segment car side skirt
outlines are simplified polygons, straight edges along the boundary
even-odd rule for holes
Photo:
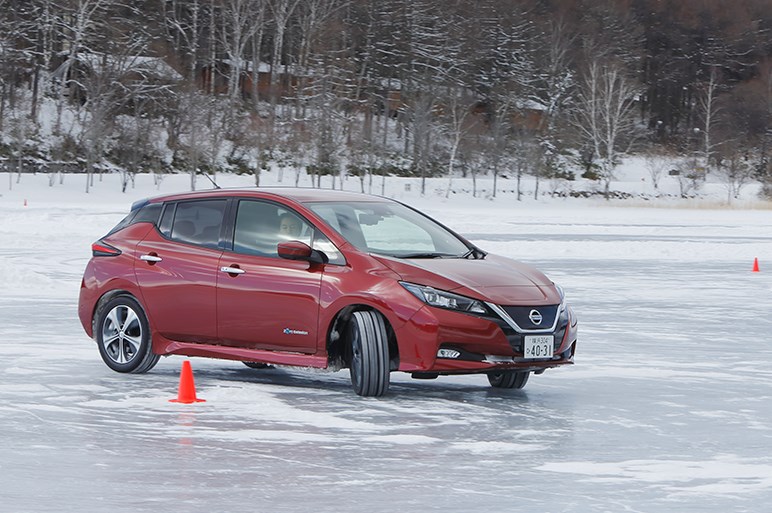
[[[167,344],[159,354],[170,355],[181,355],[197,357],[203,357],[242,361],[249,361],[280,365],[286,365],[317,368],[328,368],[327,355],[319,356],[297,353],[278,352],[195,343],[173,342]]]

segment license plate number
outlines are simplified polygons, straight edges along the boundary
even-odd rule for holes
[[[524,337],[524,358],[531,359],[549,358],[553,357],[554,345],[554,337],[551,335],[529,335]]]

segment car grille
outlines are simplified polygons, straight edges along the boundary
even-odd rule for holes
[[[498,323],[505,335],[514,352],[522,354],[523,350],[523,341],[528,332],[521,333],[517,332],[507,323],[501,319]],[[554,337],[554,350],[556,351],[561,345],[567,329],[569,320],[568,315],[566,310],[564,310],[553,333]],[[546,322],[542,320],[542,326]],[[551,328],[551,324],[546,327]],[[541,307],[538,308],[541,313]],[[531,312],[529,307],[528,312]]]
[[[549,329],[553,327],[558,311],[559,305],[549,305],[547,306],[530,307],[528,306],[502,306],[503,309],[522,330],[538,330]],[[542,317],[540,324],[535,324],[530,318],[530,313],[534,310],[538,311]]]

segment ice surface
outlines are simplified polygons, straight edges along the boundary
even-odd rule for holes
[[[174,404],[182,357],[165,358],[149,375],[121,375],[108,370],[78,322],[76,306],[81,273],[89,256],[91,243],[119,221],[135,198],[155,194],[149,188],[121,196],[98,194],[91,201],[59,192],[37,197],[25,209],[12,193],[0,197],[0,511],[17,512],[189,512],[502,511],[575,512],[753,512],[767,510],[772,492],[772,213],[759,210],[700,210],[623,208],[587,203],[518,205],[432,200],[417,204],[485,249],[533,263],[564,286],[581,322],[577,365],[533,376],[524,391],[493,390],[484,377],[466,376],[419,382],[395,373],[390,393],[381,399],[362,399],[352,393],[347,374],[294,369],[252,370],[236,362],[192,359],[198,395],[208,402],[190,405]],[[752,258],[759,257],[762,273],[751,273]]]

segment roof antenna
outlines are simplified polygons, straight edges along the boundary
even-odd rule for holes
[[[216,183],[212,177],[210,177],[208,173],[201,173],[214,185],[215,189],[221,189],[221,187]]]

